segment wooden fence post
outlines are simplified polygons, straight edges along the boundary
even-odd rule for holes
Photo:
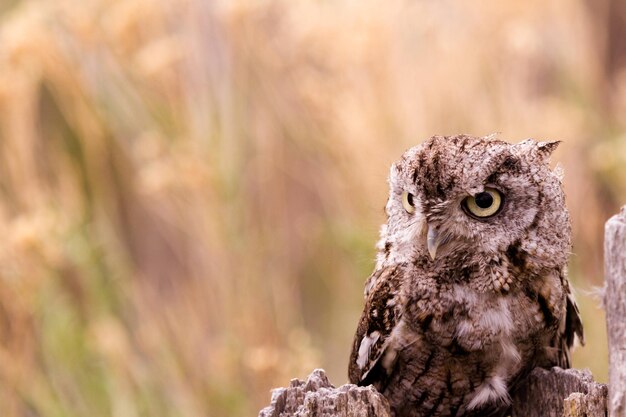
[[[611,417],[626,417],[626,411],[626,206],[624,206],[619,214],[612,217],[605,225],[605,278],[606,284],[605,288],[604,301],[606,312],[609,349],[609,409]]]

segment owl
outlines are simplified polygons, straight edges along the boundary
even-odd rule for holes
[[[488,137],[459,136],[435,136],[408,151],[391,167],[389,179],[390,192],[386,207],[387,221],[381,229],[375,270],[365,284],[365,307],[355,335],[349,366],[349,381],[359,385],[374,385],[387,399],[395,417],[456,416],[504,416],[509,409],[512,393],[534,367],[570,366],[570,351],[577,337],[583,344],[583,331],[578,309],[570,291],[566,266],[571,247],[569,217],[565,206],[561,170],[551,170],[547,161],[559,142],[537,142],[529,139],[515,145]]]

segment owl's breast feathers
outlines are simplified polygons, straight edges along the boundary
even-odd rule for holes
[[[396,415],[419,416],[425,413],[436,416],[455,415],[459,413],[485,415],[506,410],[510,390],[535,366],[570,366],[569,351],[576,335],[582,340],[582,324],[565,275],[561,270],[527,282],[518,292],[480,295],[461,285],[434,285],[411,266],[402,264],[379,269],[373,273],[366,285],[366,304],[354,339],[349,369],[350,382],[361,385],[372,384],[387,397]]]

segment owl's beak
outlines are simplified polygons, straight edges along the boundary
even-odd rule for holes
[[[427,248],[432,260],[435,260],[436,256],[437,249],[440,243],[439,235],[439,231],[432,225],[428,225],[427,242]]]

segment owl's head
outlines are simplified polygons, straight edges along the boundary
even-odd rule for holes
[[[466,259],[472,253],[481,258],[507,255],[517,262],[528,263],[539,269],[565,265],[570,249],[570,227],[559,170],[552,171],[548,164],[549,157],[559,142],[537,142],[529,139],[515,145],[498,140],[461,135],[450,137],[436,136],[404,153],[401,159],[392,165],[389,179],[390,193],[386,208],[388,220],[381,230],[378,259],[379,266],[395,263],[421,260],[436,263],[456,257]]]

